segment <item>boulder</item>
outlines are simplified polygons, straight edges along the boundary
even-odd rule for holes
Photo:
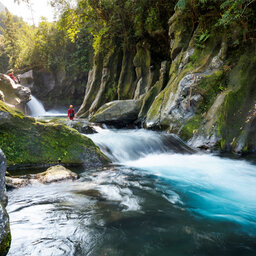
[[[8,167],[10,169],[16,169],[21,167],[25,168],[34,167],[42,167],[49,166],[60,163],[70,165],[101,166],[108,162],[108,160],[99,149],[92,141],[92,140],[82,135],[74,129],[62,124],[57,124],[50,122],[39,121],[33,118],[24,116],[24,114],[8,106],[0,101],[0,116],[2,116],[0,123],[0,146],[7,157]]]
[[[34,83],[33,71],[31,70],[29,71],[28,71],[20,75],[19,76],[20,81],[21,85],[31,88],[33,87]]]
[[[108,123],[112,124],[121,125],[120,126],[129,124],[133,122],[138,118],[139,110],[140,110],[139,101],[131,100],[116,100],[118,101],[114,101],[104,104],[90,119],[91,122],[102,123]]]
[[[63,181],[66,180],[75,180],[79,178],[79,176],[75,173],[71,171],[63,166],[59,165],[57,165],[49,168],[44,172],[36,174],[37,175],[27,175],[18,177],[14,177],[9,175],[5,177],[5,182],[7,189],[11,189],[20,188],[31,184],[40,183],[46,184],[50,183]]]
[[[61,181],[66,180],[73,180],[78,179],[78,175],[63,166],[59,165],[57,165],[49,168],[44,172],[38,174],[34,177],[41,183],[49,183]]]
[[[27,102],[31,99],[31,93],[30,89],[19,84],[17,84],[8,76],[0,73],[0,89],[2,93],[1,92],[0,100],[2,97],[2,101],[4,99],[5,102],[21,109],[21,110],[25,110],[23,108]]]
[[[8,251],[10,247],[11,239],[10,229],[9,222],[9,217],[5,209],[6,204],[5,185],[5,181],[6,163],[6,159],[1,149],[0,150],[0,224],[1,222],[0,229],[0,255],[7,255]]]

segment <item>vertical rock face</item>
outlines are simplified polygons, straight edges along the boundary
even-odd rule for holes
[[[84,80],[80,81],[77,77],[68,78],[64,70],[62,70],[55,73],[47,71],[31,70],[23,74],[19,75],[20,81],[24,88],[29,88],[34,96],[42,101],[44,105],[47,109],[61,106],[65,106],[67,107],[71,104],[76,106],[82,104],[82,99],[80,96],[84,93],[84,89],[83,82],[87,80],[87,74],[84,74]]]
[[[9,217],[5,209],[6,205],[5,185],[5,181],[6,163],[6,159],[1,149],[0,150],[0,255],[7,255],[10,246],[11,240],[10,230],[9,223]]]
[[[256,107],[255,72],[256,60],[252,52],[255,53],[255,43],[244,45],[247,49],[232,46],[232,42],[228,41],[236,38],[228,39],[224,31],[217,33],[210,27],[205,32],[205,24],[198,23],[194,24],[190,18],[181,17],[181,13],[177,10],[169,20],[168,35],[162,49],[166,49],[163,54],[159,54],[160,45],[147,38],[142,39],[129,49],[123,47],[121,62],[112,57],[112,61],[105,61],[115,55],[115,51],[108,53],[101,57],[101,61],[96,61],[87,85],[85,100],[79,112],[82,117],[97,115],[109,105],[105,104],[116,99],[120,100],[119,104],[125,104],[125,100],[134,100],[140,102],[138,118],[135,122],[147,128],[159,129],[178,134],[183,139],[189,141],[192,146],[209,149],[220,149],[226,151],[234,151],[238,153],[247,152],[256,152],[256,140],[248,138],[255,138],[256,122]],[[116,81],[118,81],[117,90],[112,89],[116,87]],[[112,68],[120,65],[120,69]],[[112,98],[108,96],[112,93]]]

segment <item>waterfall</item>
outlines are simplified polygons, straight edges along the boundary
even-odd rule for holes
[[[27,105],[29,109],[29,111],[33,117],[43,116],[47,113],[46,112],[42,103],[32,95],[31,94],[31,99],[27,104]]]
[[[54,110],[46,111],[42,103],[37,98],[32,95],[31,94],[31,99],[27,104],[27,106],[29,110],[29,114],[34,117],[40,117],[47,116],[49,117],[54,116],[58,117],[63,116],[67,116],[66,112],[65,114],[64,112],[66,111],[62,111]]]

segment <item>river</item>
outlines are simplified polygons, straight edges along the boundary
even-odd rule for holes
[[[249,161],[232,159],[206,154],[187,152],[187,148],[177,138],[157,132],[142,130],[114,130],[97,128],[98,133],[89,136],[114,163],[99,169],[72,168],[80,175],[80,179],[74,182],[64,182],[50,185],[36,184],[8,192],[9,202],[7,209],[10,216],[12,237],[12,244],[8,255],[59,256],[86,256],[188,256],[192,255],[199,256],[217,255],[244,256],[256,255],[256,165]]]

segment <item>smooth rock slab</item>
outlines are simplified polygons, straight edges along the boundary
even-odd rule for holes
[[[133,100],[117,100],[105,104],[94,114],[90,120],[91,122],[102,123],[110,123],[122,125],[129,124],[136,120],[138,118],[139,110],[140,110],[139,105],[139,101]]]

